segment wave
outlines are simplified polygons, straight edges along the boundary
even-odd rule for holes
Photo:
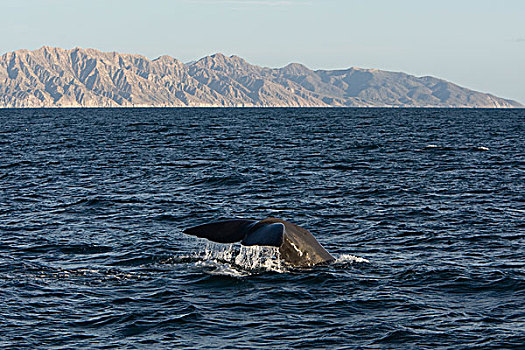
[[[485,146],[478,146],[464,147],[460,146],[456,147],[452,146],[446,146],[434,144],[428,144],[422,149],[425,150],[448,151],[488,151],[491,149]]]
[[[100,245],[84,244],[70,244],[66,245],[54,244],[46,244],[48,245],[43,245],[24,247],[20,249],[20,251],[36,253],[47,253],[54,252],[58,251],[65,254],[69,254],[86,255],[106,253],[113,251],[113,247],[109,246]]]

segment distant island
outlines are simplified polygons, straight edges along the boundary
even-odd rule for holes
[[[50,47],[43,47],[34,51],[20,50],[4,54],[0,59],[0,108],[47,107],[450,107],[505,108],[524,107],[518,102],[467,89],[441,79],[428,76],[418,77],[409,74],[371,69],[352,68],[337,70],[312,70],[298,63],[292,63],[282,68],[269,68],[253,65],[238,56],[228,56],[218,53],[187,64],[166,55],[152,60],[140,55],[103,52],[92,49],[65,49]]]

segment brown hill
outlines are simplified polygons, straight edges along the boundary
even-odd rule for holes
[[[301,64],[293,63],[278,69],[255,66],[236,56],[228,57],[220,53],[206,57],[187,65],[170,56],[162,56],[154,60],[138,55],[102,52],[94,49],[66,49],[47,47],[32,51],[23,50],[7,53],[0,57],[0,107],[128,107],[137,106],[158,107],[215,106],[330,107],[349,106],[424,107],[524,107],[517,102],[470,90],[433,77],[416,77],[408,74],[369,69],[351,68],[344,70],[311,70]]]

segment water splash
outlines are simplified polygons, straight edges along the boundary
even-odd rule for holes
[[[231,244],[220,244],[207,241],[203,246],[202,250],[196,253],[194,257],[197,260],[196,265],[212,268],[208,273],[216,275],[226,275],[238,277],[248,276],[257,273],[268,271],[282,273],[289,271],[281,259],[278,247],[252,246],[246,246]],[[349,254],[341,254],[337,256],[334,265],[348,265],[356,263],[369,263],[369,260]]]
[[[261,270],[282,272],[283,270],[279,249],[276,247],[254,246],[241,246],[239,254],[235,257],[235,263],[244,268],[250,270]]]
[[[269,271],[281,273],[287,271],[282,264],[279,251],[277,247],[252,246],[240,246],[232,244],[226,245],[207,242],[203,250],[197,253],[198,262],[196,264],[200,266],[207,266],[215,268],[209,273],[216,274],[223,274],[235,276],[244,276],[263,271]]]

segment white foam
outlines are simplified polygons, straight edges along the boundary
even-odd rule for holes
[[[335,265],[336,264],[340,264],[359,263],[369,263],[371,262],[367,259],[359,257],[349,254],[340,254],[340,255],[336,257]]]

